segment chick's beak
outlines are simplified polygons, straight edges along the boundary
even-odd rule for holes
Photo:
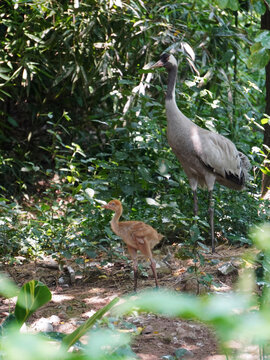
[[[108,204],[105,204],[100,207],[102,208],[109,209]]]
[[[164,65],[164,63],[160,60],[156,62],[156,63],[151,66],[151,70],[152,69],[160,67],[163,67]]]

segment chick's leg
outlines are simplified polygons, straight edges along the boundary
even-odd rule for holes
[[[134,280],[134,292],[136,292],[137,288],[137,283],[138,267],[137,254],[137,250],[131,247],[128,247],[128,250],[131,257],[133,261]]]
[[[156,264],[153,258],[151,256],[150,259],[150,263],[151,263],[150,265],[154,276],[156,287],[157,289],[158,287],[157,275],[156,270]]]
[[[144,244],[140,246],[139,245],[139,249],[146,258],[149,258],[150,262],[150,265],[154,276],[156,287],[157,289],[158,287],[158,283],[157,279],[156,266],[155,259],[154,261],[150,246],[149,241],[144,241]]]

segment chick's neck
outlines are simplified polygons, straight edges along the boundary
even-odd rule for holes
[[[111,226],[113,231],[117,234],[118,234],[119,230],[119,220],[122,214],[122,207],[121,209],[120,207],[115,210],[115,213],[111,221]]]

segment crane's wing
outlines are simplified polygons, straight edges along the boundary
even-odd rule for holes
[[[225,178],[231,175],[240,178],[241,174],[241,161],[240,154],[235,145],[228,139],[216,133],[210,132],[206,130],[202,131],[196,132],[192,135],[195,150],[198,156],[203,163],[215,173],[220,175]]]

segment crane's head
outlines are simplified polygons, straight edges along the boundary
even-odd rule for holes
[[[164,53],[161,56],[159,61],[158,61],[153,65],[151,66],[152,70],[153,68],[164,67],[168,70],[172,69],[171,68],[176,66],[177,68],[177,62],[175,58],[172,54]]]
[[[115,200],[112,200],[108,203],[102,206],[102,208],[108,209],[113,211],[117,211],[117,210],[122,208],[121,202],[119,200],[113,199]]]

